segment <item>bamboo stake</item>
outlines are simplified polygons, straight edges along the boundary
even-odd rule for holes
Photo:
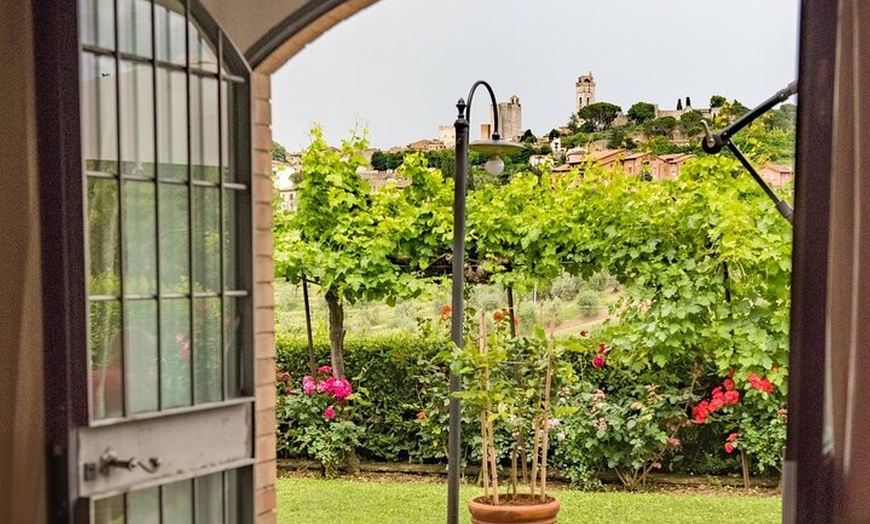
[[[495,505],[499,504],[497,469],[494,450],[494,435],[492,422],[490,420],[490,415],[492,407],[489,397],[490,387],[490,376],[489,363],[485,361],[484,366],[484,389],[487,395],[482,423],[484,447],[486,448],[486,453],[483,457],[483,462],[491,461],[488,467],[492,482],[493,493],[492,500]],[[482,356],[487,356],[487,341],[486,320],[485,311],[480,311],[479,334],[479,349]]]
[[[484,496],[489,498],[489,491],[490,481],[488,467],[488,446],[487,423],[487,414],[486,410],[482,410],[480,414],[481,434],[481,473],[483,480]],[[479,351],[481,355],[486,355],[485,338],[485,330],[484,323],[481,321],[479,332]],[[484,387],[488,389],[487,381],[484,381]]]
[[[544,431],[542,448],[541,485],[541,502],[546,502],[546,487],[547,461],[549,430],[549,419],[550,399],[551,391],[555,342],[554,334],[555,330],[555,312],[551,318],[550,327],[550,338],[548,346],[548,355],[546,376],[545,380],[544,407]]]

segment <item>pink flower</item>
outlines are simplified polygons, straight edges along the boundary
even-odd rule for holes
[[[331,405],[325,409],[324,413],[324,417],[327,419],[333,419],[335,415],[335,411],[333,406]]]
[[[679,448],[681,444],[681,442],[678,438],[674,437],[670,437],[667,442],[668,446],[672,448]]]
[[[734,447],[732,443],[731,442],[727,442],[724,445],[725,452],[731,454],[734,450]]]
[[[727,378],[723,381],[723,385],[726,391],[731,391],[735,389],[735,385],[733,379],[731,378]]]
[[[281,375],[280,379],[282,382],[286,382],[290,381],[291,377],[290,373],[289,372],[285,372]]]
[[[328,365],[323,365],[325,366],[321,366],[317,369],[317,373],[320,374],[324,375],[328,375],[332,373],[332,367]]]
[[[556,427],[560,425],[560,421],[557,419],[552,419],[548,420],[547,425],[548,429],[551,428]]]
[[[605,357],[601,354],[599,354],[594,357],[592,361],[592,364],[596,369],[600,369],[604,367],[606,362]]]
[[[316,381],[316,391],[319,393],[323,393],[328,391],[328,385],[326,381]]]
[[[310,395],[314,393],[316,389],[315,379],[309,375],[305,375],[302,382],[303,391],[306,395]]]
[[[353,393],[353,389],[349,381],[345,379],[336,379],[333,377],[327,381],[328,385],[327,392],[339,399],[346,399]]]

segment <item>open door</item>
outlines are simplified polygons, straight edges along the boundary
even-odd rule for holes
[[[253,361],[250,101],[249,68],[201,6],[192,0],[80,0],[76,2],[47,2],[75,11],[75,25],[54,33],[60,40],[75,35],[77,76],[75,84],[58,76],[69,88],[54,102],[70,110],[64,116],[78,122],[77,144],[69,139],[57,154],[78,163],[78,173],[43,173],[43,184],[63,186],[63,192],[47,188],[43,201],[44,242],[51,242],[52,224],[62,228],[62,242],[48,248],[45,260],[63,265],[46,270],[47,322],[58,321],[63,333],[46,342],[47,412],[52,461],[52,521],[84,523],[247,523],[253,521],[254,408]],[[42,14],[63,27],[63,13]],[[52,377],[59,377],[57,389],[67,394],[52,394]],[[58,57],[70,51],[53,49]]]

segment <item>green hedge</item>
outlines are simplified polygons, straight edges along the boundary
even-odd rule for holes
[[[446,463],[448,407],[448,378],[446,366],[438,364],[437,355],[446,348],[444,344],[407,333],[365,338],[348,338],[345,343],[345,357],[347,374],[358,394],[352,404],[353,421],[362,428],[360,443],[357,452],[361,459],[375,461],[425,463]],[[720,440],[722,429],[708,425],[690,428],[682,436],[681,462],[665,464],[667,469],[698,474],[736,473],[739,469],[738,456],[722,454]],[[294,422],[281,410],[284,387],[299,388],[302,377],[309,373],[307,342],[304,337],[279,335],[277,343],[278,371],[291,373],[290,384],[279,383],[278,429],[279,455],[288,458],[308,458],[287,435]],[[606,461],[604,449],[589,449],[581,462],[567,458],[571,453],[559,453],[559,447],[569,451],[573,437],[571,433],[564,443],[553,442],[553,466],[570,475],[582,476],[599,470]],[[479,439],[478,430],[471,417],[463,416],[464,455],[470,463],[477,463]],[[326,339],[315,340],[316,362],[318,366],[329,363],[329,347]],[[614,369],[606,373],[614,395],[625,389],[619,385],[630,379]],[[589,357],[578,353],[575,366],[580,367],[588,364]],[[566,432],[573,426],[568,422]]]

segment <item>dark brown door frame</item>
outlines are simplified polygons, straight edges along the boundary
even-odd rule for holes
[[[832,485],[831,467],[822,452],[825,370],[825,352],[830,193],[831,175],[833,103],[833,87],[837,25],[837,1],[803,0],[801,9],[799,71],[795,207],[789,368],[788,429],[784,472],[786,485],[783,501],[783,522],[829,522],[831,517]]]
[[[48,522],[69,523],[73,516],[69,503],[74,485],[69,477],[76,469],[71,465],[70,428],[88,423],[87,385],[71,378],[87,374],[87,355],[83,192],[82,188],[79,95],[79,68],[76,0],[33,0],[33,7],[38,159],[40,185],[43,313],[44,319],[45,426],[48,473]]]

